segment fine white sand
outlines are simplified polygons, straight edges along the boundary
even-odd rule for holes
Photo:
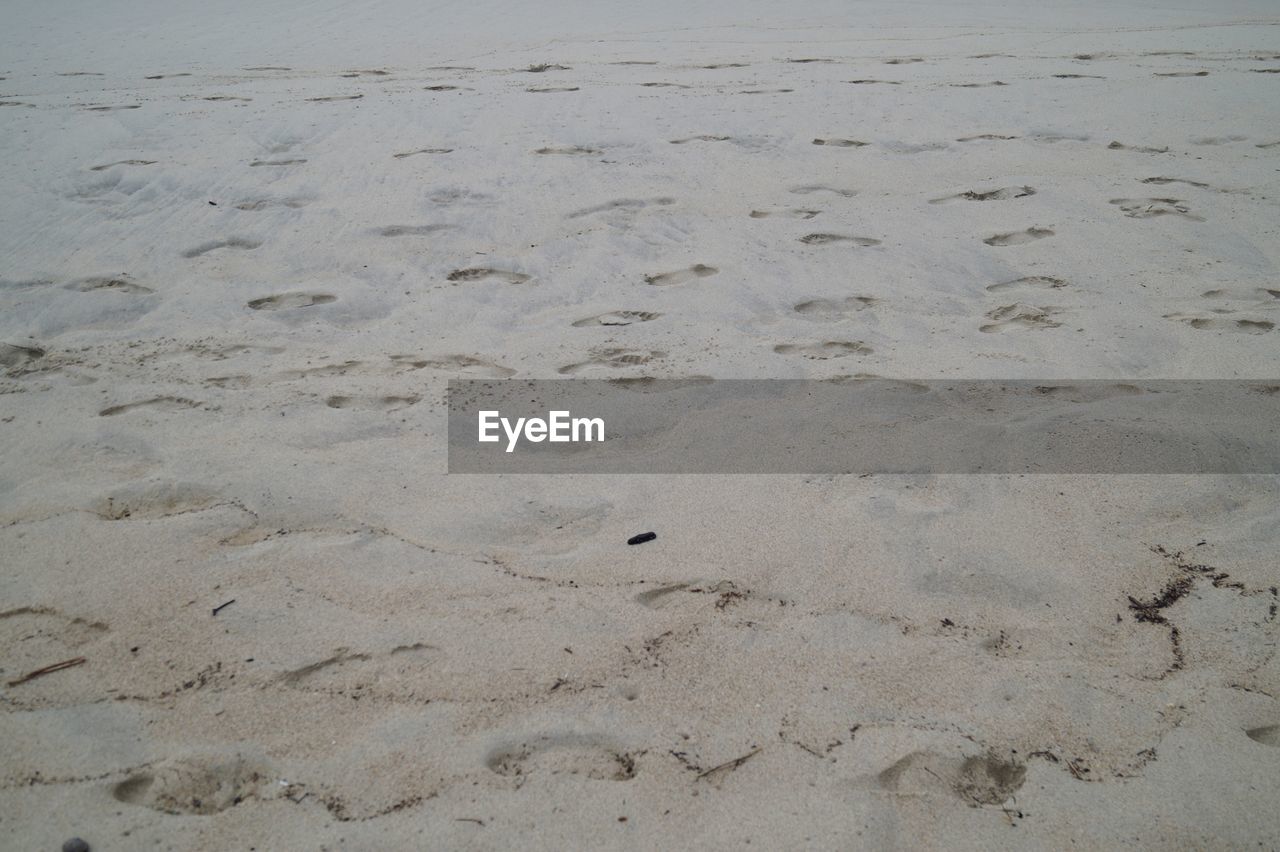
[[[0,847],[49,850],[78,834],[98,849],[709,848],[1275,847],[1280,838],[1280,663],[1276,657],[1280,484],[1275,476],[467,477],[445,475],[443,385],[451,377],[1276,378],[1280,373],[1280,15],[1272,2],[1179,3],[775,2],[83,2],[8,7],[0,45],[0,689]],[[84,663],[10,686],[25,674],[79,656]],[[658,540],[627,548],[627,537],[650,529]]]

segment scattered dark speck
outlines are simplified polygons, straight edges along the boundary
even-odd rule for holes
[[[656,539],[656,532],[646,532],[634,536],[628,539],[627,544],[630,545],[639,545]]]

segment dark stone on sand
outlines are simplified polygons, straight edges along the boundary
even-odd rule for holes
[[[657,537],[655,532],[646,532],[634,536],[628,539],[627,544],[630,545],[636,545],[645,543],[653,540]]]
[[[64,842],[61,848],[62,852],[90,852],[90,845],[85,841],[77,836]]]

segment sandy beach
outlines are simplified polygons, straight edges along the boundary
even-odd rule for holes
[[[1272,3],[1070,3],[1023,9],[988,2],[570,3],[102,2],[8,8],[0,38],[0,768],[0,849],[53,850],[77,836],[94,849],[1280,849],[1280,478],[1275,475],[447,475],[445,384],[451,379],[1280,379],[1280,10]]]

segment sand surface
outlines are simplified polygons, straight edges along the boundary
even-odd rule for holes
[[[381,3],[32,3],[6,10],[0,53],[0,848],[51,849],[78,834],[100,849],[707,848],[1276,848],[1280,839],[1280,665],[1276,657],[1280,483],[1275,476],[447,477],[443,388],[450,377],[981,378],[1254,378],[1280,376],[1280,15],[1273,3],[1069,3],[1038,10],[979,3]],[[84,663],[11,685],[28,672],[82,656]]]

